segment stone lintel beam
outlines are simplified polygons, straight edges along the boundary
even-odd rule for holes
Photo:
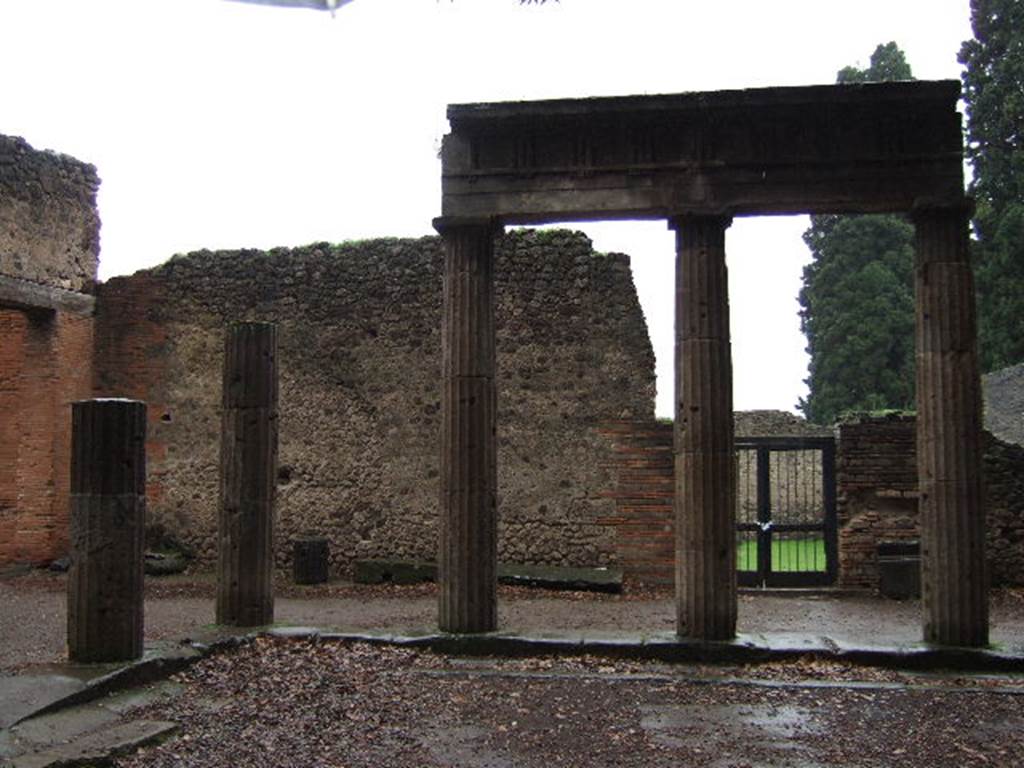
[[[915,229],[917,436],[922,546],[922,589],[924,640],[947,646],[985,646],[988,642],[988,603],[985,552],[985,518],[982,489],[981,401],[977,352],[974,283],[969,257],[968,227],[971,205],[968,199],[953,201],[921,201],[912,212]]]
[[[440,219],[434,223],[443,236],[445,248],[442,331],[442,370],[441,469],[439,545],[439,627],[444,632],[473,633],[493,631],[497,626],[497,476],[494,293],[494,238],[498,230],[495,220],[462,220]]]
[[[83,316],[90,316],[94,313],[95,298],[91,295],[49,286],[17,278],[0,275],[0,305],[28,311],[59,312]]]
[[[669,220],[676,233],[676,406],[674,440],[675,468],[676,578],[677,634],[681,637],[706,641],[730,639],[735,636],[737,604],[735,512],[736,480],[732,396],[732,378],[727,276],[725,260],[725,231],[732,219],[727,215],[682,215]]]

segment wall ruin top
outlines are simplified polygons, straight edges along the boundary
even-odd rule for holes
[[[0,135],[0,278],[9,285],[12,280],[64,291],[92,293],[98,267],[100,222],[96,207],[96,195],[100,183],[95,167],[66,155],[33,149],[24,139]],[[33,306],[36,300],[30,297],[20,300],[24,305]]]

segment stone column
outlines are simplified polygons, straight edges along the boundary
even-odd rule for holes
[[[276,326],[268,323],[238,323],[227,329],[223,367],[222,424],[216,623],[239,626],[256,626],[272,623],[274,615],[273,582],[274,528],[278,431],[278,381],[276,361],[277,347]]]
[[[72,438],[70,519],[71,529],[71,563],[68,581],[67,628],[69,659],[74,662],[105,662],[137,659],[143,654],[143,564],[146,467],[145,463],[146,405],[138,401],[118,399],[98,399],[72,403]]]
[[[968,223],[971,208],[966,201],[944,206],[921,206],[914,210],[916,267],[916,335],[917,447],[921,519],[922,595],[924,614],[924,639],[928,642],[953,646],[982,646],[988,644],[988,605],[985,554],[985,520],[982,499],[981,402],[977,354],[974,282],[969,258]]]
[[[731,350],[724,232],[732,220],[727,216],[684,215],[669,221],[676,234],[676,399],[674,445],[675,470],[676,574],[677,635],[703,641],[732,639],[735,635],[737,604],[735,508],[736,483],[733,420]]]
[[[497,538],[496,503],[497,481],[495,352],[493,249],[496,226],[491,220],[463,222],[441,219],[434,221],[445,242],[445,260],[442,341],[441,511],[438,568],[439,592],[439,627],[443,632],[470,633],[493,631],[497,626]]]

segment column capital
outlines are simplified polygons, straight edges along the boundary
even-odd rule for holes
[[[720,209],[714,210],[707,209],[703,210],[688,210],[675,212],[667,217],[667,224],[668,228],[675,231],[698,222],[714,221],[724,230],[731,225],[733,217],[732,211],[727,209]]]
[[[942,214],[948,215],[953,214],[961,214],[965,219],[969,219],[973,216],[975,209],[975,201],[972,197],[964,195],[956,197],[923,197],[915,199],[914,203],[909,213],[912,220],[931,215]]]
[[[492,230],[495,235],[503,231],[504,225],[498,217],[476,217],[442,216],[433,219],[432,224],[436,231],[443,235],[447,232],[459,228],[486,228]]]

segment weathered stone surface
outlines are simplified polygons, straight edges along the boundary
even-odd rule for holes
[[[437,566],[435,562],[388,560],[357,560],[354,564],[353,580],[357,583],[374,584],[389,583],[405,585],[426,582],[435,581],[437,576]]]
[[[488,632],[497,628],[497,411],[495,373],[494,274],[493,242],[496,232],[493,223],[486,221],[465,225],[440,224],[446,252],[444,280],[442,326],[440,465],[441,486],[438,561],[439,605],[439,628],[446,632]]]
[[[319,584],[328,581],[329,542],[326,538],[317,536],[304,536],[294,539],[293,544],[293,581],[297,584]]]
[[[225,325],[241,318],[263,318],[278,325],[281,393],[277,568],[290,570],[291,539],[311,529],[330,539],[332,574],[350,574],[356,559],[389,558],[423,560],[436,558],[438,527],[442,251],[440,238],[378,240],[335,246],[320,244],[289,250],[198,253],[175,258],[155,269],[101,285],[97,321],[97,381],[100,392],[145,394],[151,406],[150,517],[195,551],[199,568],[215,563],[215,548],[221,343]],[[615,533],[598,521],[614,512],[614,502],[600,494],[612,484],[605,443],[596,426],[609,419],[653,417],[654,358],[625,255],[595,253],[585,235],[564,231],[511,231],[495,242],[499,481],[499,558],[505,562],[563,565],[612,565],[616,558]]]
[[[90,400],[73,404],[71,495],[71,565],[68,578],[67,625],[69,659],[80,662],[122,661],[141,657],[143,649],[143,550],[145,515],[145,464],[146,404],[128,400]]]
[[[225,335],[222,386],[222,417],[218,541],[218,583],[216,609],[217,623],[241,626],[272,624],[274,614],[273,575],[278,437],[278,380],[276,327],[269,323],[248,322],[231,325]]]
[[[24,280],[66,290],[91,293],[95,279],[99,250],[99,219],[96,208],[96,196],[100,180],[93,166],[65,155],[35,150],[21,138],[0,135],[0,275]]]
[[[915,231],[916,359],[918,477],[921,520],[922,592],[925,640],[945,645],[982,646],[988,643],[988,579],[985,566],[985,521],[982,492],[981,405],[977,350],[973,276],[969,259],[968,227],[969,208],[963,204],[920,208],[913,213]]]
[[[498,217],[506,224],[601,218],[667,218],[681,211],[715,213],[728,209],[735,214],[908,211],[920,197],[962,195],[963,185],[958,81],[783,87],[697,93],[448,105],[450,132],[444,139],[442,154],[442,213],[452,217]]]
[[[982,380],[985,428],[1001,440],[1024,446],[1024,362],[984,375]]]
[[[525,565],[499,563],[497,569],[498,583],[552,589],[607,592],[621,592],[624,572],[616,568],[589,568]],[[437,576],[437,563],[388,560],[360,560],[355,563],[354,581],[358,583],[375,584],[390,583],[403,585],[434,581]]]
[[[702,640],[728,640],[735,636],[737,604],[736,545],[735,540],[736,469],[732,399],[732,375],[727,274],[724,241],[728,217],[682,216],[672,221],[677,243],[676,282],[676,410],[674,435],[677,635]]]

